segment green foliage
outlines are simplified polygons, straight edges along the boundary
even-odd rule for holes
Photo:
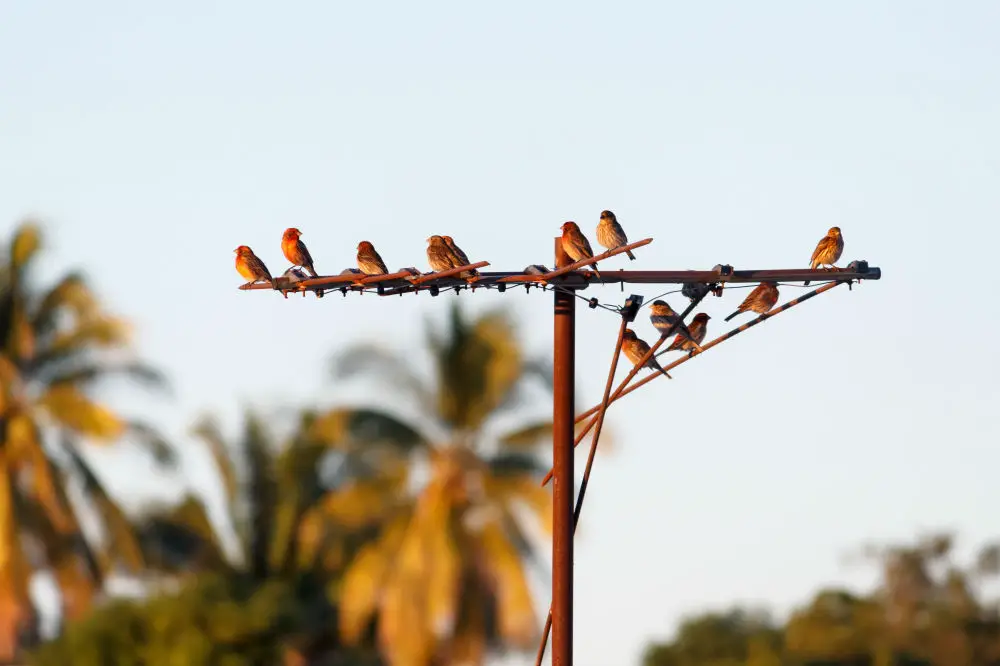
[[[260,583],[251,579],[205,574],[191,581],[175,594],[156,596],[147,602],[117,601],[104,606],[81,621],[70,624],[60,639],[43,646],[29,657],[29,664],[36,666],[230,666],[252,666],[281,663],[285,652],[301,642],[301,627],[307,624],[308,608],[297,601],[299,595],[294,586],[278,579]],[[341,662],[347,665],[375,664],[370,654],[358,653],[355,658]]]
[[[642,666],[772,666],[787,665],[872,666],[931,665],[939,666],[1000,665],[1000,619],[997,602],[987,603],[982,599],[982,584],[998,573],[996,545],[986,545],[972,564],[963,567],[951,560],[952,536],[939,533],[912,543],[865,549],[865,556],[879,565],[883,574],[879,587],[862,596],[840,589],[820,590],[809,603],[794,612],[783,627],[773,626],[738,609],[724,614],[710,613],[685,620],[673,641],[648,646]]]

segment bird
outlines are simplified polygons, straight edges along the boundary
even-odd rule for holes
[[[265,264],[254,253],[249,246],[241,245],[234,250],[236,256],[235,265],[237,270],[240,275],[250,281],[244,286],[248,286],[258,281],[266,280],[274,287],[274,280]]]
[[[697,345],[698,351],[701,351],[700,346],[706,335],[707,331],[707,323],[711,318],[707,313],[697,313],[693,319],[689,327],[690,335],[694,342],[685,338],[680,334],[677,335],[666,351],[675,351],[673,350],[688,351],[691,355],[695,350]]]
[[[571,221],[567,221],[561,227],[562,233],[561,242],[563,250],[575,263],[586,258],[593,257],[593,252],[589,242],[583,234],[576,223]],[[596,263],[589,264],[600,280],[601,276]]]
[[[285,258],[295,266],[305,269],[313,278],[318,276],[314,268],[313,260],[305,244],[300,240],[301,232],[296,228],[287,228],[282,237],[281,248]]]
[[[777,302],[779,296],[779,292],[777,283],[773,281],[763,281],[755,288],[750,293],[738,307],[737,310],[725,318],[725,321],[729,321],[736,316],[744,312],[750,311],[762,314],[769,312]]]
[[[813,269],[826,265],[835,268],[835,264],[841,256],[844,246],[844,241],[839,227],[835,226],[830,228],[826,236],[819,241],[810,259],[810,268]],[[807,279],[803,284],[807,286],[811,283]]]
[[[603,210],[600,216],[600,221],[597,227],[596,234],[597,239],[601,246],[609,250],[628,244],[628,240],[624,231],[613,212],[608,210]],[[636,256],[629,250],[626,253],[629,259],[634,261]]]
[[[692,334],[688,327],[684,324],[680,316],[664,300],[656,300],[651,304],[650,311],[650,320],[653,326],[657,329],[661,336],[665,336],[671,334],[671,327],[676,326],[672,331],[678,334],[689,340],[693,340]],[[699,352],[701,351],[700,344],[695,340],[695,346]]]
[[[383,275],[389,272],[383,260],[370,241],[362,240],[357,247],[357,263],[362,272],[368,275]]]
[[[456,267],[467,265],[471,263],[468,257],[464,251],[456,245],[452,237],[446,235],[441,237],[452,255]],[[460,277],[465,277],[476,276],[480,273],[475,268],[470,270],[461,272]]]
[[[433,272],[445,271],[460,265],[454,263],[457,259],[453,254],[443,237],[439,235],[433,235],[426,239],[429,244],[427,248],[427,255],[429,264]]]
[[[633,365],[638,364],[648,353],[650,349],[650,345],[636,335],[632,328],[627,328],[623,334],[622,351]],[[650,355],[643,367],[657,370],[669,378],[672,378],[660,365],[654,356]]]

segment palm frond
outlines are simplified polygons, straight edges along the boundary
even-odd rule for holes
[[[33,372],[35,381],[42,384],[68,384],[88,389],[100,381],[118,377],[130,380],[146,388],[155,389],[166,389],[168,385],[165,374],[148,365],[138,362],[119,363],[110,361],[106,362],[96,362],[89,360],[62,358],[54,362],[44,358],[42,364],[35,364]]]
[[[126,421],[124,436],[132,439],[148,450],[158,464],[169,470],[176,470],[178,463],[178,454],[176,448],[155,428],[151,425],[136,421]]]
[[[494,477],[527,476],[533,475],[542,476],[548,468],[536,456],[523,452],[516,451],[512,452],[503,452],[491,458],[487,462],[488,469]]]
[[[10,245],[10,266],[18,273],[23,272],[42,247],[42,234],[39,225],[32,221],[24,221],[16,230]]]
[[[534,448],[544,442],[551,442],[553,425],[551,421],[547,420],[530,423],[514,431],[501,436],[498,440],[501,446],[514,449],[529,449]]]
[[[421,407],[426,406],[429,389],[425,381],[414,372],[406,359],[393,352],[374,344],[360,344],[349,348],[335,355],[331,364],[331,373],[334,380],[341,381],[352,379],[360,375],[368,375],[399,388],[412,399],[416,399]]]
[[[313,421],[309,434],[314,439],[336,449],[349,450],[359,445],[369,448],[379,446],[388,447],[404,454],[428,444],[427,439],[417,430],[400,419],[386,412],[376,409],[349,407],[337,407],[319,416]]]

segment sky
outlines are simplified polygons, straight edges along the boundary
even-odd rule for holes
[[[173,394],[159,403],[120,389],[119,398],[178,438],[188,466],[170,485],[155,480],[141,455],[101,451],[115,494],[132,504],[176,496],[180,483],[212,497],[212,470],[186,433],[199,414],[214,413],[232,430],[243,407],[334,403],[345,394],[328,375],[333,351],[372,338],[417,359],[425,318],[443,315],[446,296],[289,298],[239,290],[232,249],[246,243],[278,274],[287,267],[278,247],[283,228],[298,226],[322,273],[353,266],[356,242],[370,239],[391,267],[426,266],[425,237],[450,233],[468,254],[498,270],[548,262],[561,222],[575,219],[592,240],[601,209],[613,209],[630,237],[656,239],[637,253],[636,268],[802,267],[829,226],[840,225],[846,244],[842,264],[861,258],[883,269],[883,280],[835,290],[733,340],[626,399],[607,417],[617,445],[595,467],[576,551],[575,649],[577,666],[635,663],[648,640],[668,637],[683,614],[748,602],[786,612],[825,584],[870,585],[874,572],[844,557],[868,540],[906,540],[938,526],[957,530],[963,556],[998,534],[994,509],[1000,502],[995,331],[1000,320],[988,297],[1000,209],[1000,4],[961,2],[471,3],[176,2],[159,4],[97,1],[5,3],[0,10],[0,233],[29,216],[42,220],[50,238],[43,278],[82,266],[111,309],[133,318],[138,353],[169,371]],[[618,321],[612,313],[578,310],[578,395],[584,409],[600,398]],[[551,296],[513,291],[461,295],[474,311],[509,305],[528,350],[544,354],[551,343]],[[747,292],[707,298],[711,337]],[[584,293],[617,305],[627,294],[610,285]],[[652,327],[640,317],[638,334],[652,340]],[[665,289],[635,287],[649,299]]]

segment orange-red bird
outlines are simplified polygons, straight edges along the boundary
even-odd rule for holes
[[[636,335],[632,328],[627,328],[623,336],[622,351],[633,365],[638,364],[650,350],[650,345]],[[643,367],[657,370],[669,378],[672,378],[660,365],[654,356],[650,355]]]
[[[844,241],[839,227],[835,226],[830,228],[826,236],[819,241],[810,259],[810,268],[813,269],[826,265],[834,269],[834,265],[840,258],[844,248]],[[803,284],[809,285],[810,281],[806,280]]]
[[[427,252],[428,261],[432,271],[436,272],[445,271],[461,265],[453,262],[458,260],[453,254],[443,237],[439,235],[433,235],[426,239],[428,243]]]
[[[628,240],[624,231],[613,212],[605,209],[601,214],[600,219],[596,232],[596,236],[599,243],[604,247],[609,250],[628,244]],[[630,251],[626,251],[626,254],[630,260],[635,260],[634,254]]]
[[[317,277],[312,258],[305,244],[300,240],[301,232],[296,228],[287,228],[282,237],[281,248],[285,258],[295,266],[299,266],[305,270],[313,277]]]
[[[388,273],[386,266],[380,255],[375,249],[372,243],[368,241],[361,241],[357,247],[357,263],[360,270],[367,275],[383,275]]]
[[[762,314],[769,312],[777,302],[779,296],[779,292],[777,283],[773,281],[763,281],[754,289],[750,293],[738,307],[736,311],[725,318],[725,321],[729,321],[736,316],[744,312],[750,311]]]
[[[582,260],[594,256],[589,242],[583,234],[576,223],[571,221],[566,221],[561,227],[562,233],[561,242],[564,252],[575,262]],[[602,278],[595,263],[589,264],[599,279]]]
[[[705,313],[697,313],[688,328],[692,340],[689,340],[679,333],[666,350],[671,351],[677,350],[693,353],[697,348],[700,352],[700,345],[707,333],[707,323],[711,319],[709,315]]]
[[[457,246],[452,237],[445,235],[442,239],[452,255],[452,259],[455,267],[460,266],[467,265],[471,263],[466,253]],[[460,273],[460,277],[468,277],[478,275],[478,270],[474,269]]]
[[[237,270],[240,275],[250,281],[246,285],[252,284],[258,281],[267,280],[274,288],[274,280],[266,266],[253,252],[249,246],[241,245],[234,250],[236,256],[235,265]]]

